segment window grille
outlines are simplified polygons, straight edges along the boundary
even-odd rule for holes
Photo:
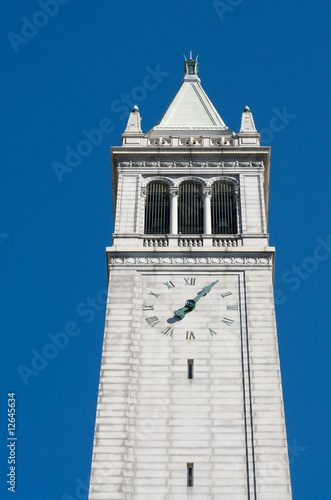
[[[237,232],[236,198],[234,186],[232,184],[225,182],[217,182],[213,184],[212,191],[211,209],[212,215],[212,234],[236,234]]]
[[[145,207],[145,234],[169,234],[169,229],[170,212],[169,203],[169,188],[167,184],[160,182],[152,182],[148,184],[147,189]]]
[[[179,188],[178,213],[178,231],[182,234],[203,234],[203,213],[202,190],[200,185],[195,182],[188,181],[182,183]]]

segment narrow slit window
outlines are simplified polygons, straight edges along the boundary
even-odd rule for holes
[[[188,379],[193,379],[194,377],[194,361],[193,359],[189,359],[187,363],[188,363]]]
[[[193,476],[194,468],[194,464],[192,463],[187,463],[187,486],[189,487],[193,487],[193,480],[194,480]]]

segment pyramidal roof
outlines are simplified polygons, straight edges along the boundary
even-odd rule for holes
[[[163,129],[166,133],[170,130],[178,131],[182,130],[186,132],[190,130],[200,130],[227,131],[231,132],[226,125],[201,86],[200,79],[197,75],[198,69],[198,64],[197,60],[193,60],[192,57],[184,62],[184,69],[185,75],[180,88],[159,122],[151,131],[159,132]]]

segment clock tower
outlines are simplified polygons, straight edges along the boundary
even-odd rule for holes
[[[191,57],[184,64],[184,78],[176,95],[157,125],[148,132],[143,134],[139,109],[135,106],[130,115],[121,146],[111,150],[115,227],[112,247],[107,248],[109,286],[94,443],[89,500],[291,500],[291,489],[273,294],[274,248],[269,246],[267,229],[270,157],[270,148],[260,146],[260,139],[250,109],[246,106],[242,115],[240,132],[236,133],[228,128],[202,88],[198,72],[198,62]]]

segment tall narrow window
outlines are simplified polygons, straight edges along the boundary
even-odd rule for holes
[[[170,208],[169,207],[169,188],[167,184],[160,182],[152,182],[148,184],[146,196],[145,211],[145,234],[165,234],[169,233]]]
[[[193,475],[194,469],[194,464],[192,463],[187,463],[187,485],[188,487],[192,487],[194,483],[194,479]]]
[[[203,234],[203,213],[202,190],[200,184],[195,182],[187,181],[181,184],[179,190],[178,213],[178,231],[182,234]]]
[[[188,362],[188,379],[193,379],[194,371],[193,373],[194,361],[193,359],[189,359]]]
[[[212,189],[211,211],[212,213],[212,234],[237,234],[237,221],[236,198],[234,186],[230,183],[226,182],[214,182]]]

